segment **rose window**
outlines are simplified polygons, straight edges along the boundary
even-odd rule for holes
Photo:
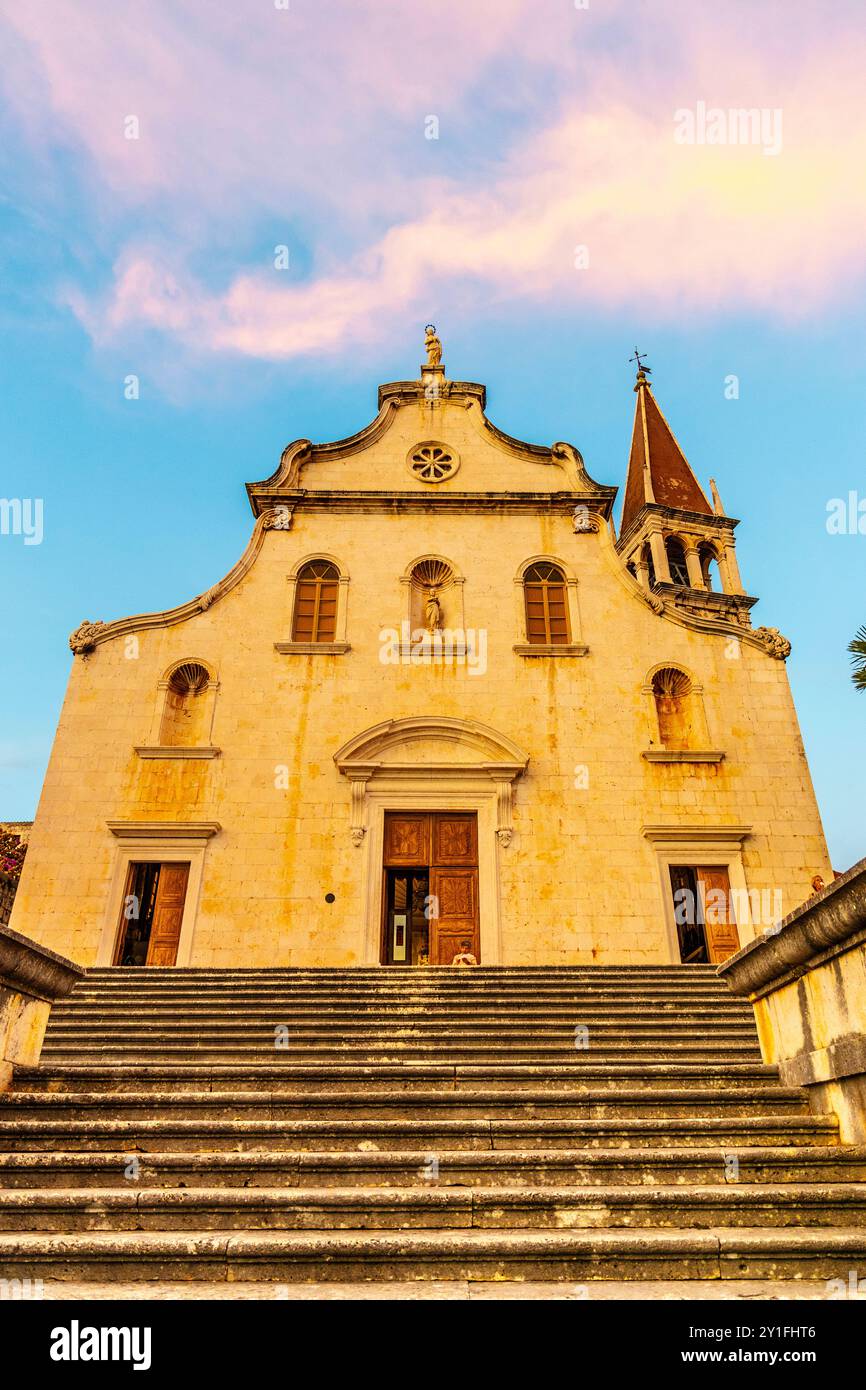
[[[407,462],[412,474],[425,483],[438,483],[453,475],[459,465],[459,460],[455,451],[440,443],[428,442],[417,446],[410,452]]]

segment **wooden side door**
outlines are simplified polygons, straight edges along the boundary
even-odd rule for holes
[[[147,966],[173,966],[176,960],[190,867],[189,863],[165,863],[161,865],[146,962]]]
[[[450,965],[454,956],[460,952],[462,942],[468,940],[472,951],[480,963],[478,911],[477,818],[474,813],[434,813],[431,818],[431,857],[430,880],[431,909],[430,924],[430,964]]]
[[[734,914],[728,871],[723,867],[701,867],[696,870],[709,962],[717,965],[739,950],[740,945],[737,926]]]

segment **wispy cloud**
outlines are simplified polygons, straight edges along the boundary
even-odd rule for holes
[[[53,138],[46,109],[63,116],[63,135],[84,153],[103,221],[115,219],[115,252],[100,289],[68,284],[64,296],[96,342],[106,344],[154,330],[190,353],[228,353],[274,359],[338,351],[348,342],[386,336],[400,317],[427,312],[431,300],[471,308],[496,298],[617,310],[634,299],[661,316],[728,313],[745,307],[783,318],[812,313],[862,283],[865,274],[862,79],[866,43],[846,32],[847,5],[820,26],[810,12],[779,30],[776,21],[792,7],[714,9],[658,3],[636,27],[634,5],[608,4],[595,13],[503,0],[491,24],[489,4],[443,1],[433,10],[397,2],[265,11],[241,2],[225,13],[177,3],[133,14],[91,1],[63,6],[64,23],[38,6],[12,20],[31,57],[12,95],[19,119],[37,143]],[[673,112],[698,104],[782,110],[783,144],[772,159],[755,145],[678,145]],[[264,242],[290,224],[298,269],[279,271],[248,247],[251,226]],[[142,122],[139,141],[124,141],[122,123],[129,113]],[[430,113],[441,121],[440,141],[425,141],[423,123]],[[147,217],[147,236],[130,223],[130,208]],[[751,18],[748,55],[737,14]]]

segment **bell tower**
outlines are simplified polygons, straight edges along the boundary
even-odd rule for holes
[[[696,615],[719,618],[750,627],[749,610],[758,601],[744,592],[736,559],[734,530],[739,521],[726,516],[715,482],[710,480],[712,503],[707,498],[654,397],[649,377],[651,371],[636,350],[633,360],[637,362],[636,407],[622,518],[617,548],[630,572],[648,592]]]

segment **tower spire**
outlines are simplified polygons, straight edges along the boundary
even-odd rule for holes
[[[638,370],[634,389],[637,397],[621,527],[621,532],[628,528],[643,505],[654,504],[713,516],[713,509],[655,399],[648,376],[652,370],[640,360],[644,355],[636,350],[630,361],[637,361]]]
[[[734,530],[738,521],[725,515],[716,484],[711,481],[712,505],[698,481],[655,398],[643,354],[636,349],[630,361],[636,363],[636,403],[622,517],[616,546],[628,570],[644,589],[692,615],[748,626],[750,609],[756,600],[743,592],[735,555]]]

